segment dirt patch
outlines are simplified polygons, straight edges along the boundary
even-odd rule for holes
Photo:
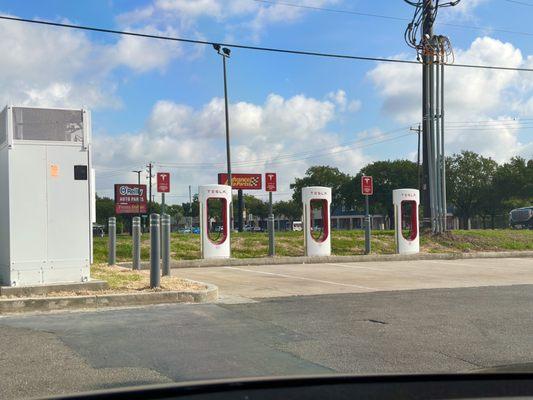
[[[199,291],[206,290],[208,286],[174,276],[165,276],[161,277],[161,284],[160,288],[154,289],[150,289],[150,271],[146,270],[136,271],[126,268],[117,266],[111,267],[104,265],[93,265],[91,274],[94,279],[99,279],[108,282],[110,288],[102,290],[56,291],[45,294],[32,296],[33,297],[60,297],[111,294],[138,293],[142,293],[166,291]],[[3,295],[0,299],[12,299],[20,296],[7,296]]]

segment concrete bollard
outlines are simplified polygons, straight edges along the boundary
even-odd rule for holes
[[[108,265],[116,265],[116,217],[110,217],[108,220]]]
[[[133,217],[132,226],[132,238],[133,242],[132,251],[132,266],[133,270],[140,270],[141,268],[141,221],[140,217]]]
[[[162,214],[161,219],[161,243],[162,275],[165,276],[170,276],[170,224],[171,226],[170,216],[167,214]]]
[[[150,244],[151,242],[150,250],[150,288],[160,288],[160,217],[157,213],[150,214]]]

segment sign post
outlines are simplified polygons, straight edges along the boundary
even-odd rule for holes
[[[371,251],[371,227],[369,209],[369,198],[373,193],[373,178],[370,176],[362,176],[361,181],[361,187],[362,193],[365,197],[365,254],[369,254]]]
[[[277,178],[276,173],[265,173],[265,189],[269,194],[269,211],[268,222],[269,244],[269,256],[273,257],[275,254],[275,228],[275,224],[273,210],[273,192],[277,190]]]

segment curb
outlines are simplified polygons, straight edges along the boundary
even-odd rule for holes
[[[104,290],[108,288],[108,283],[104,281],[91,279],[90,281],[86,282],[41,284],[30,286],[0,286],[0,296],[9,296],[30,297],[38,295],[45,295],[48,293],[58,291],[93,291]]]
[[[0,299],[0,315],[13,313],[36,312],[42,312],[62,310],[75,310],[98,309],[110,307],[123,307],[178,303],[205,303],[216,302],[218,299],[218,287],[211,284],[195,281],[191,282],[207,285],[207,289],[200,291],[172,291],[137,293],[90,295],[79,296],[30,298]]]
[[[246,258],[238,259],[234,258],[226,259],[207,259],[187,260],[171,261],[171,268],[192,268],[211,267],[265,265],[298,264],[313,264],[328,263],[351,262],[371,262],[394,261],[427,260],[448,260],[482,258],[526,258],[533,257],[533,251],[503,251],[501,252],[483,252],[461,253],[422,253],[406,255],[397,254],[338,256],[312,257],[304,256],[298,257]],[[128,268],[132,268],[132,263],[122,262],[116,265]],[[150,262],[141,262],[141,269],[150,269]]]

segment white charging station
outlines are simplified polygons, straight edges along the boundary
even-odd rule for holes
[[[230,214],[232,198],[232,191],[230,186],[224,185],[205,185],[199,187],[200,228],[201,240],[201,250],[202,258],[230,258],[231,253],[230,242]]]
[[[58,109],[8,106],[0,114],[0,281],[2,285],[17,286],[69,282],[84,282],[90,280],[90,264],[92,256],[92,222],[94,218],[94,184],[91,163],[91,127],[90,112],[82,109]]]
[[[395,219],[395,233],[396,249],[398,254],[411,254],[419,252],[419,190],[415,189],[398,189],[393,191],[393,200]]]
[[[303,215],[304,237],[305,256],[327,256],[331,255],[330,212],[330,207],[332,195],[331,187],[308,187],[302,188]]]

